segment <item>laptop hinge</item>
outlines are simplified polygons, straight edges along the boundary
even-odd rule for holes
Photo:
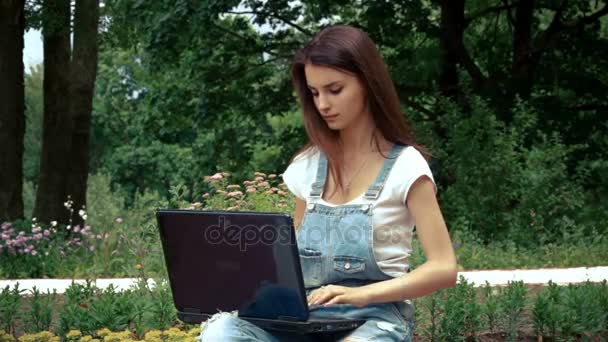
[[[290,316],[278,316],[277,320],[294,321],[302,321],[301,319],[296,317]]]
[[[183,308],[182,312],[185,313],[190,313],[199,314],[201,313],[200,309],[194,308]]]

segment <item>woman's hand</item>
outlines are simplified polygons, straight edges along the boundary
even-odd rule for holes
[[[362,307],[370,304],[370,300],[371,296],[368,289],[364,287],[347,287],[335,285],[326,285],[328,286],[323,286],[311,292],[307,299],[309,305],[321,305],[328,306],[334,304],[350,304],[358,307]]]

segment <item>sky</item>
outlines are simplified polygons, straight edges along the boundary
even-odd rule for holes
[[[43,48],[42,41],[41,32],[37,30],[28,30],[24,36],[24,43],[23,60],[25,67],[25,71],[29,70],[31,66],[42,63],[43,59]]]

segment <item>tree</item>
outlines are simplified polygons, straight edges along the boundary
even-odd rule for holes
[[[98,12],[99,4],[98,0],[77,0],[74,18],[74,46],[72,51],[70,41],[71,13],[69,0],[45,0],[42,7],[42,18],[44,49],[44,107],[43,134],[39,181],[34,212],[34,216],[45,223],[53,219],[66,224],[69,218],[69,212],[64,209],[64,203],[68,197],[73,201],[72,208],[78,210],[86,206],[86,185],[89,167],[89,143],[92,100],[97,64],[97,35],[99,16]],[[79,220],[77,215],[74,219]]]
[[[69,109],[70,115],[74,122],[74,126],[69,157],[71,166],[68,173],[67,191],[77,208],[86,207],[86,193],[89,170],[90,131],[92,106],[95,83],[97,74],[98,42],[99,0],[77,0],[74,27],[74,47],[70,70],[71,74],[70,83],[70,105]]]
[[[24,101],[24,92],[23,37],[25,25],[24,12],[25,2],[21,0],[0,0],[0,66],[0,221],[18,219],[23,217],[23,200],[22,196],[23,172],[23,143],[25,128]]]

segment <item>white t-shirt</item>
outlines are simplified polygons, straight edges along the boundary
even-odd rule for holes
[[[422,176],[427,176],[434,182],[433,176],[428,164],[420,152],[413,147],[409,146],[402,150],[390,172],[379,196],[373,205],[372,223],[374,232],[373,245],[374,256],[378,265],[383,272],[394,277],[404,274],[409,268],[408,258],[412,252],[412,237],[415,223],[406,204],[407,195],[412,184]],[[320,153],[318,149],[314,148],[296,157],[283,174],[283,180],[290,191],[297,197],[305,201],[309,196],[312,184],[315,180]],[[363,194],[351,201],[338,205],[328,203],[321,198],[316,201],[322,204],[334,207],[350,204],[368,203]]]

